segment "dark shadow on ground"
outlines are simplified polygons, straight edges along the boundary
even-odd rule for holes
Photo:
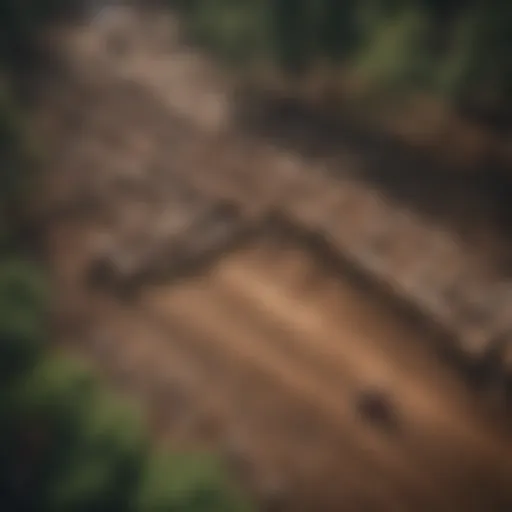
[[[512,270],[508,265],[506,254],[512,226],[512,209],[508,205],[512,192],[512,180],[506,170],[491,161],[484,168],[460,169],[444,167],[434,160],[433,156],[398,141],[389,135],[374,131],[342,116],[336,116],[305,106],[297,101],[262,94],[257,96],[241,97],[237,114],[237,123],[242,129],[308,158],[329,160],[329,171],[336,175],[349,174],[381,190],[385,196],[397,201],[414,211],[436,222],[454,229],[469,243],[475,243],[475,230],[480,229],[491,235],[501,247],[499,260],[507,274]],[[343,155],[354,156],[358,164],[356,170],[343,164]]]

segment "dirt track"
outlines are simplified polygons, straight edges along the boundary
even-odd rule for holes
[[[241,155],[231,160],[230,143],[221,136],[222,109],[200,108],[199,93],[188,91],[189,103],[182,103],[177,86],[168,103],[156,94],[149,71],[136,66],[138,76],[104,63],[102,53],[88,50],[91,39],[76,38],[77,46],[69,45],[71,63],[81,63],[68,79],[49,91],[41,112],[49,153],[57,156],[49,164],[47,197],[41,208],[48,221],[48,253],[54,269],[57,289],[56,322],[62,342],[89,355],[117,387],[142,400],[157,436],[177,444],[206,445],[222,451],[241,479],[264,503],[295,511],[511,510],[512,466],[510,437],[487,418],[455,373],[430,349],[427,335],[350,277],[335,274],[289,229],[258,222],[268,205],[287,194],[299,215],[316,207],[301,198],[302,185],[294,196],[294,177],[302,162],[284,161],[256,142],[245,145],[245,173],[237,173]],[[118,271],[120,284],[131,272],[137,293],[120,299],[117,288],[91,289],[86,276],[98,253],[109,255]],[[180,249],[188,261],[200,261],[187,277],[168,283],[161,276],[170,271]],[[233,244],[215,230],[226,225],[226,218],[207,213],[222,201],[239,207],[228,209],[237,219],[233,224]],[[360,402],[368,390],[383,392],[385,408],[372,412]],[[213,257],[202,261],[201,254],[213,246]],[[184,73],[183,62],[176,58],[176,74]],[[324,189],[324,203],[337,198]],[[213,222],[197,221],[206,214]]]

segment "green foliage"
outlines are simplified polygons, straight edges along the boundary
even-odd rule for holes
[[[241,495],[234,489],[226,479],[223,469],[219,464],[217,460],[204,454],[187,454],[174,454],[173,459],[160,455],[149,460],[144,472],[144,478],[137,499],[137,510],[141,512],[159,512],[169,510],[197,512],[248,512],[252,509]]]
[[[265,0],[240,2],[232,0],[213,0],[209,2],[197,1],[182,3],[180,8],[187,19],[193,36],[213,52],[223,57],[227,62],[240,65],[260,55],[269,53],[271,48],[269,20]]]
[[[19,191],[25,180],[21,179],[23,169],[27,167],[28,153],[26,145],[26,139],[22,135],[24,128],[23,120],[19,108],[17,108],[13,97],[10,93],[7,84],[0,82],[0,156],[2,163],[0,167],[0,205],[18,195]]]
[[[495,0],[463,2],[456,0],[346,0],[314,0],[195,0],[185,5],[182,1],[180,7],[186,15],[193,34],[200,34],[199,40],[223,56],[247,62],[256,57],[266,56],[295,76],[308,71],[318,61],[327,59],[334,66],[340,65],[359,74],[374,87],[383,91],[425,88],[458,102],[484,100],[496,104],[510,107],[512,92],[512,3]]]
[[[3,462],[15,467],[23,464],[23,487],[16,481],[10,483],[12,499],[30,510],[53,511],[128,510],[126,489],[136,484],[141,460],[145,453],[143,439],[140,428],[135,428],[134,419],[113,400],[109,400],[87,370],[73,361],[55,358],[42,357],[32,369],[11,389],[11,410],[4,425],[2,440],[5,444]],[[32,491],[27,495],[25,488]]]
[[[35,272],[33,266],[25,260],[12,257],[1,261],[0,267],[0,384],[16,375],[32,363],[37,356],[43,340],[44,322],[45,285],[39,274]]]
[[[27,512],[129,512],[164,511],[203,512],[247,510],[243,500],[228,484],[214,459],[183,454],[156,454],[152,452],[140,418],[134,414],[133,409],[108,393],[87,366],[77,360],[52,354],[45,347],[45,326],[46,284],[33,264],[12,252],[8,257],[0,257],[0,491],[2,511],[13,512],[20,510]]]
[[[430,27],[427,14],[418,9],[412,9],[407,11],[401,11],[397,14],[374,24],[366,36],[361,51],[355,58],[355,67],[363,79],[363,82],[375,87],[399,93],[406,86],[412,84],[420,84],[428,79],[429,61],[425,48]]]
[[[242,496],[231,487],[216,459],[202,454],[151,453],[142,423],[129,407],[121,404],[118,397],[109,396],[87,368],[78,362],[65,358],[43,356],[13,384],[5,387],[0,399],[0,489],[8,505],[4,510],[20,510],[43,512],[129,511],[138,512],[164,512],[168,511],[193,512],[233,512],[250,510]]]
[[[248,509],[243,498],[231,487],[217,461],[207,455],[152,453],[142,422],[129,406],[107,392],[89,368],[79,361],[44,351],[44,313],[46,298],[44,281],[30,263],[12,256],[0,260],[0,358],[1,362],[0,423],[0,495],[2,499],[2,510],[34,512],[126,512],[176,511],[191,512],[244,511]]]

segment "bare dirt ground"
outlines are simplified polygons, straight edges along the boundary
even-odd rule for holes
[[[49,159],[38,213],[46,225],[46,251],[54,273],[56,334],[63,345],[89,356],[116,387],[141,401],[158,439],[182,446],[204,446],[221,451],[242,483],[251,488],[263,509],[317,511],[510,510],[512,503],[512,439],[500,421],[488,415],[455,371],[432,350],[429,334],[349,274],[332,271],[303,233],[323,231],[326,223],[346,250],[367,255],[368,266],[387,259],[395,274],[426,296],[437,274],[437,267],[454,280],[452,268],[466,264],[465,275],[489,274],[480,255],[460,259],[462,250],[444,230],[403,212],[349,177],[333,179],[308,160],[250,137],[242,138],[231,131],[230,86],[204,58],[169,38],[169,26],[162,22],[161,33],[150,19],[132,18],[129,9],[125,18],[114,16],[115,23],[126,23],[131,37],[112,42],[118,52],[109,52],[101,35],[108,18],[98,18],[93,25],[75,26],[59,36],[66,55],[67,75],[48,85],[39,115]],[[375,230],[382,241],[398,239],[393,251],[369,250]],[[422,242],[420,249],[408,252],[406,247]],[[358,165],[349,154],[345,165]]]

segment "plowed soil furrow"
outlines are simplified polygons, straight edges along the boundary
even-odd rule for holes
[[[333,465],[330,471],[333,485],[339,482],[349,486],[354,490],[366,490],[360,479],[372,478],[374,491],[378,489],[381,497],[391,494],[409,503],[430,503],[429,494],[418,490],[419,480],[414,486],[405,485],[395,471],[389,472],[389,462],[377,460],[372,450],[367,448],[364,441],[361,446],[353,444],[353,434],[345,424],[342,430],[329,420],[318,419],[318,433],[322,440],[311,439],[308,433],[312,427],[308,418],[322,416],[315,402],[311,401],[298,387],[292,388],[282,375],[269,375],[269,369],[253,357],[247,362],[240,356],[232,356],[212,345],[218,336],[210,330],[197,333],[195,328],[186,340],[192,343],[201,343],[203,357],[216,362],[224,369],[223,378],[231,381],[229,386],[223,385],[223,389],[237,390],[235,396],[226,395],[232,402],[246,404],[240,412],[245,420],[237,419],[238,428],[244,431],[244,421],[248,421],[254,433],[265,448],[265,453],[272,453],[274,470],[280,470],[292,483],[297,480],[308,486]],[[181,310],[178,318],[172,317],[168,325],[173,329],[183,316]],[[339,466],[339,460],[351,460],[350,466]],[[350,429],[358,429],[360,425],[355,425]],[[301,433],[305,427],[307,433]],[[259,385],[254,388],[255,381]],[[248,381],[247,387],[243,381]],[[179,328],[184,329],[183,323]]]
[[[390,499],[419,502],[421,496],[409,497],[403,491],[403,486],[372,468],[372,464],[364,464],[357,449],[355,452],[348,441],[341,441],[339,432],[318,419],[316,409],[304,403],[301,397],[282,390],[280,385],[275,386],[275,381],[263,378],[260,370],[249,365],[237,365],[237,369],[233,370],[233,360],[206,343],[212,343],[212,338],[188,332],[181,338],[184,342],[195,345],[194,349],[186,348],[217,367],[217,376],[209,381],[208,389],[218,393],[234,407],[234,413],[230,416],[223,414],[222,422],[237,424],[236,431],[252,449],[265,454],[264,461],[254,463],[261,479],[270,468],[283,474],[287,486],[304,486],[311,487],[320,476],[330,473],[334,483],[342,484],[346,492],[364,496],[368,489],[363,477],[374,474],[375,480],[369,499],[387,503]],[[166,319],[169,332],[179,332],[186,329],[174,319]],[[355,462],[349,467],[339,462],[348,457]],[[259,385],[254,386],[257,377]]]
[[[377,307],[372,314],[381,322],[369,323],[363,309],[349,306],[352,300],[362,301],[364,294],[355,290],[347,292],[346,288],[324,269],[314,266],[306,252],[299,251],[295,248],[281,251],[276,249],[268,251],[266,255],[264,250],[247,251],[242,259],[233,259],[219,266],[216,275],[224,276],[225,282],[236,289],[232,293],[252,297],[255,307],[272,313],[274,317],[281,315],[281,323],[293,326],[292,319],[297,322],[303,332],[307,334],[308,328],[305,324],[308,318],[317,325],[317,332],[319,323],[329,342],[331,358],[337,352],[342,355],[341,360],[346,357],[343,351],[358,350],[361,344],[381,355],[392,349],[393,357],[388,363],[393,371],[413,373],[422,370],[418,377],[431,381],[434,376],[438,376],[442,368],[433,368],[429,360],[433,355],[414,338],[420,338],[421,334],[403,325],[386,322],[386,305],[375,299],[375,306],[382,306],[380,311]],[[355,348],[341,341],[339,336],[347,327],[355,327],[365,334]],[[441,383],[435,381],[428,385],[439,390],[446,390],[446,380]],[[339,308],[350,307],[350,316],[340,316]],[[400,340],[411,336],[410,346],[404,349]],[[375,348],[375,340],[380,336],[384,340]],[[452,376],[451,381],[455,387],[459,387]],[[302,311],[302,315],[296,315],[294,311]],[[446,378],[449,372],[445,370],[443,373]],[[368,374],[376,375],[375,371]]]
[[[431,358],[420,343],[411,339],[410,346],[403,346],[398,341],[419,335],[411,330],[391,326],[382,313],[376,310],[372,324],[365,322],[363,310],[353,305],[363,298],[356,293],[347,294],[347,290],[339,289],[332,293],[328,302],[318,297],[290,293],[281,283],[277,273],[271,272],[272,265],[267,263],[257,271],[253,260],[241,259],[238,263],[233,261],[215,272],[215,277],[221,281],[222,289],[227,291],[232,303],[232,309],[238,313],[237,303],[244,299],[252,302],[251,311],[260,315],[267,326],[273,326],[275,337],[286,332],[297,350],[299,346],[303,350],[302,359],[308,361],[311,368],[317,366],[320,374],[329,375],[340,384],[346,379],[353,379],[352,385],[363,385],[365,380],[385,386],[393,386],[400,390],[401,401],[413,404],[414,418],[409,419],[413,425],[419,426],[441,441],[452,438],[451,442],[472,443],[484,452],[496,450],[493,444],[486,442],[472,424],[466,425],[462,422],[454,423],[451,414],[447,414],[445,406],[437,397],[452,394],[458,414],[467,414],[471,411],[463,405],[468,403],[468,397],[449,373],[439,365],[436,370],[425,363]],[[349,332],[357,335],[357,343],[351,343]],[[418,439],[418,446],[424,444],[429,439]],[[339,315],[344,309],[351,312],[347,315]],[[375,348],[375,340],[383,340],[379,345]],[[332,309],[335,304],[338,309],[337,315]],[[368,358],[367,353],[372,353],[376,357]],[[243,319],[249,323],[249,313]],[[330,301],[331,315],[325,314],[329,309]],[[280,259],[274,254],[274,263]]]
[[[199,293],[187,290],[183,295],[176,299],[169,297],[169,314],[178,316],[183,320],[189,318],[199,310],[209,312],[203,314],[201,322],[197,329],[203,331],[205,337],[209,335],[223,347],[225,357],[230,357],[234,366],[251,364],[257,367],[262,376],[266,374],[277,384],[281,384],[301,395],[303,400],[319,407],[340,430],[340,436],[343,428],[347,438],[360,439],[360,445],[381,454],[385,466],[391,472],[402,477],[410,484],[423,488],[430,480],[421,473],[421,469],[416,465],[409,464],[405,454],[401,455],[396,446],[389,445],[387,441],[363,424],[350,420],[354,418],[353,405],[353,388],[357,389],[357,384],[352,388],[342,388],[334,383],[323,383],[311,373],[311,366],[302,365],[280,353],[272,343],[272,339],[264,332],[260,334],[254,325],[247,325],[242,319],[234,315],[229,303],[223,306],[219,296],[199,291]],[[364,435],[365,430],[369,430],[368,437]],[[312,344],[316,338],[311,337]],[[230,349],[233,353],[227,354]]]
[[[265,314],[268,320],[276,321],[278,325],[292,327],[307,337],[308,333],[319,340],[313,344],[309,344],[310,352],[326,349],[326,357],[339,363],[344,359],[355,367],[364,368],[361,361],[352,359],[359,352],[369,351],[386,360],[395,380],[403,378],[402,387],[408,379],[407,391],[415,395],[417,404],[422,393],[431,396],[453,393],[461,414],[468,398],[459,384],[442,364],[432,365],[432,355],[418,339],[422,335],[409,326],[389,323],[389,308],[378,300],[374,302],[373,322],[368,322],[367,310],[356,305],[368,300],[362,293],[355,290],[350,291],[340,283],[316,270],[309,259],[310,269],[302,268],[308,257],[296,251],[283,259],[278,252],[271,252],[271,257],[263,260],[246,255],[237,261],[233,258],[220,265],[215,272],[216,277],[226,277],[222,284],[231,284],[233,294],[252,299],[254,308]],[[288,273],[299,283],[309,274],[316,281],[316,292],[303,286],[290,289],[284,280]],[[425,404],[424,416],[432,421],[441,421],[438,427],[454,424],[446,418],[439,418],[442,406],[435,410]],[[357,345],[345,342],[343,334],[349,328],[359,335]],[[363,373],[365,377],[371,375],[378,379],[379,373],[376,366]],[[350,311],[349,315],[339,315],[344,310]],[[404,348],[403,339],[411,340]],[[379,346],[374,345],[378,338]]]
[[[201,441],[205,438],[222,448],[229,442],[229,434],[234,427],[238,441],[246,451],[244,455],[260,477],[271,470],[280,469],[286,476],[287,488],[315,487],[316,477],[329,477],[341,486],[336,499],[360,500],[364,497],[376,507],[385,503],[396,503],[397,511],[409,501],[409,508],[425,502],[423,496],[413,495],[408,498],[402,486],[384,473],[375,473],[375,479],[369,487],[365,479],[373,473],[372,464],[361,465],[359,452],[353,449],[350,441],[340,443],[339,432],[328,428],[315,418],[315,410],[305,407],[300,396],[292,396],[271,385],[254,386],[253,373],[244,366],[234,368],[221,352],[207,345],[212,339],[204,334],[201,343],[205,350],[190,345],[198,345],[197,337],[182,323],[168,319],[164,323],[152,321],[137,309],[125,312],[120,319],[122,327],[116,335],[121,337],[123,347],[116,361],[103,361],[113,372],[120,371],[128,380],[126,384],[131,392],[140,395],[145,403],[158,408],[156,419],[165,422],[159,426],[177,442]],[[172,402],[180,398],[181,405],[188,404],[184,411],[172,413]],[[353,461],[349,466],[339,463],[348,457]],[[171,412],[166,415],[166,401],[170,401]],[[144,336],[144,343],[140,344],[140,336]],[[154,327],[165,323],[165,328]],[[283,435],[288,440],[282,444]]]

